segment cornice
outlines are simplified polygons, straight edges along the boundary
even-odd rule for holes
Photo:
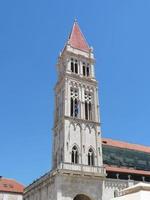
[[[76,118],[68,116],[64,116],[64,119],[68,119],[77,123],[81,123],[93,125],[93,124],[99,126],[102,124],[100,123],[95,121],[87,120],[79,118]]]

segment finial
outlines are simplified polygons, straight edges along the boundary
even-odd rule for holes
[[[92,53],[93,51],[93,47],[91,45],[90,50]]]
[[[74,22],[77,22],[77,18],[75,16]]]

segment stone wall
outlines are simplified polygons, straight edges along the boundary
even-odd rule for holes
[[[0,195],[0,200],[22,200],[23,199],[23,195],[19,194],[11,193],[5,193],[1,192]]]
[[[118,192],[119,191],[125,188],[127,188],[129,183],[128,180],[112,179],[106,179],[103,184],[103,196],[102,200],[109,200],[113,198]]]

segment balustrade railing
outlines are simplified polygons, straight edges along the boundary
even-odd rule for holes
[[[102,165],[101,167],[97,166],[91,166],[79,164],[65,163],[60,163],[59,167],[57,168],[62,169],[63,169],[75,171],[81,171],[86,172],[95,173],[104,174],[102,175],[106,174],[106,171],[104,167]]]

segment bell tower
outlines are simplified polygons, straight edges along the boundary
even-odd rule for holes
[[[72,30],[70,34],[66,44],[58,59],[57,67],[58,75],[58,79],[57,83],[55,87],[55,112],[54,135],[53,158],[53,169],[57,168],[61,168],[71,170],[75,170],[84,172],[93,172],[97,173],[102,172],[102,159],[101,136],[100,121],[99,108],[98,89],[98,85],[95,76],[95,72],[94,65],[95,61],[93,51],[89,46],[76,20],[73,25]]]
[[[106,175],[102,160],[101,130],[100,125],[98,90],[98,84],[95,77],[95,69],[94,65],[95,61],[93,51],[89,46],[77,22],[75,20],[70,34],[68,40],[59,56],[57,65],[58,79],[55,88],[55,115],[53,131],[53,169],[41,177],[28,186],[25,191],[24,200],[31,200],[35,199],[40,200],[102,200],[105,183],[104,182]]]

